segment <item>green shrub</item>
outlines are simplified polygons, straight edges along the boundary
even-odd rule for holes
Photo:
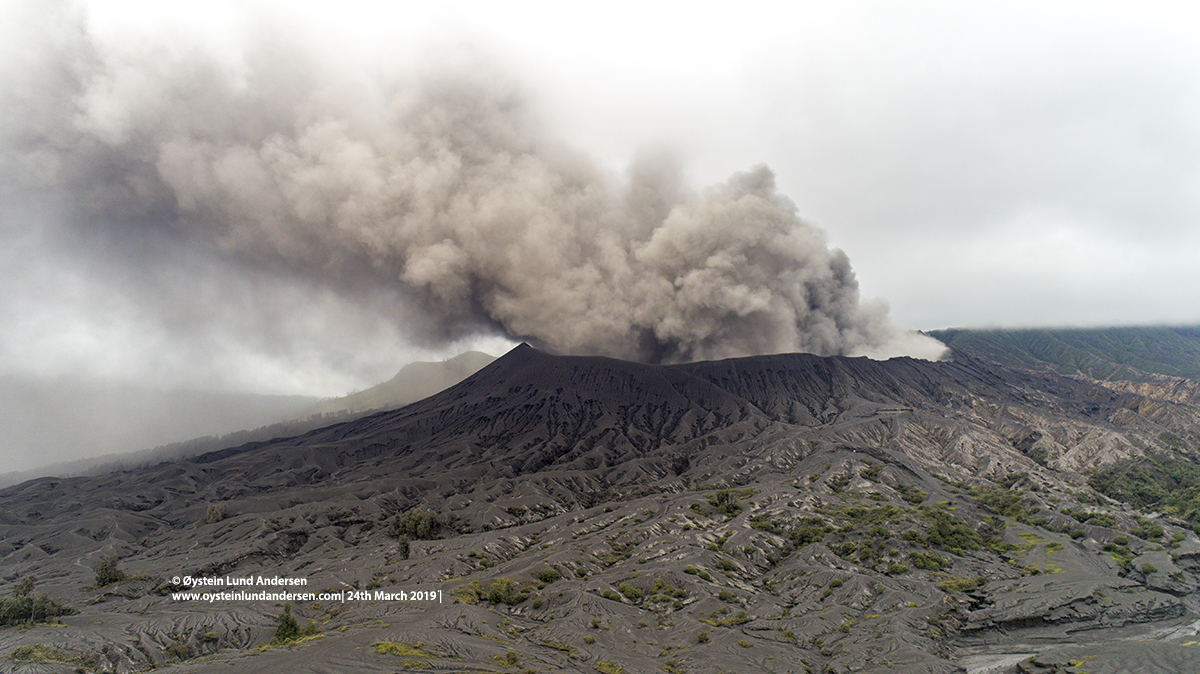
[[[953,565],[950,562],[935,553],[918,551],[914,551],[909,554],[909,561],[915,568],[936,571]]]
[[[487,591],[487,599],[490,604],[501,604],[516,605],[528,599],[529,595],[521,591],[516,582],[508,578],[495,578],[489,585]]]
[[[748,522],[753,529],[779,535],[783,533],[782,527],[776,523],[769,520],[767,514],[758,514],[749,518]]]
[[[107,557],[95,568],[95,586],[98,588],[103,587],[120,582],[126,579],[126,574],[118,567],[118,559],[115,557]]]
[[[602,660],[597,660],[593,667],[602,674],[625,674],[625,670],[620,666],[613,662]]]
[[[1013,490],[1008,488],[988,487],[979,487],[969,490],[970,495],[975,498],[982,504],[1000,515],[1021,521],[1029,518],[1030,512],[1025,501],[1025,492],[1021,490]]]
[[[631,601],[635,602],[641,599],[643,593],[639,589],[626,583],[622,583],[616,588],[620,593]]]
[[[710,505],[717,511],[729,517],[734,517],[741,513],[742,508],[736,493],[731,490],[720,490],[713,495],[709,500]]]
[[[883,465],[879,463],[868,463],[866,467],[859,472],[860,477],[872,482],[879,482],[879,476],[883,468]]]
[[[285,604],[283,612],[278,617],[278,625],[271,643],[280,644],[285,644],[296,639],[300,636],[300,627],[298,623],[292,615],[290,604]]]
[[[927,497],[926,492],[920,491],[915,488],[909,486],[902,483],[898,483],[893,487],[900,495],[903,500],[913,505],[918,505],[924,501]]]
[[[710,637],[707,631],[701,631],[697,636],[697,643],[707,643],[710,641]]]
[[[1165,534],[1164,528],[1160,525],[1147,523],[1141,524],[1136,528],[1128,532],[1132,535],[1145,540],[1152,541],[1161,539]]]
[[[10,626],[20,624],[32,624],[45,622],[51,618],[72,614],[74,611],[59,604],[44,593],[34,595],[27,593],[6,597],[0,600],[0,626]]]
[[[413,508],[401,514],[397,514],[388,532],[389,537],[398,538],[404,536],[414,540],[431,540],[436,538],[444,525],[435,513],[419,509]]]
[[[981,545],[981,536],[961,521],[939,508],[923,506],[918,516],[929,525],[927,530],[926,537],[930,545],[941,547],[952,552],[960,553],[964,550],[977,550]]]
[[[953,577],[944,581],[938,583],[939,587],[948,592],[971,592],[986,583],[986,580],[982,578],[967,578]]]
[[[837,494],[842,493],[852,479],[852,475],[847,474],[830,479],[828,485],[832,493]]]
[[[815,517],[808,517],[801,520],[798,526],[787,532],[787,538],[797,547],[803,547],[809,544],[821,541],[832,530],[823,519]]]
[[[34,663],[72,665],[85,670],[95,670],[99,664],[99,655],[92,653],[83,653],[60,649],[40,643],[31,645],[24,645],[14,648],[9,657],[14,662],[19,664]]]
[[[544,569],[538,574],[539,580],[547,584],[554,583],[562,578],[561,572],[556,568],[551,566]]]
[[[909,570],[909,567],[903,564],[897,563],[891,563],[886,571],[887,575],[899,575],[905,573]]]

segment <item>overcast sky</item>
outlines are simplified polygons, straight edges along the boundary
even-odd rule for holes
[[[290,258],[262,256],[228,236],[205,239],[183,223],[206,217],[183,202],[191,192],[165,158],[167,144],[138,146],[141,124],[169,125],[178,117],[235,118],[229,110],[158,110],[162,100],[192,101],[178,92],[158,95],[155,81],[206,87],[214,71],[246,87],[291,85],[257,81],[248,63],[266,41],[322,72],[322,82],[345,82],[348,97],[370,97],[357,81],[393,82],[457,59],[518,92],[524,122],[543,144],[561,144],[619,182],[638,156],[669,156],[694,194],[764,163],[775,173],[775,187],[828,242],[848,255],[863,297],[886,301],[892,323],[916,329],[974,326],[1082,326],[1200,322],[1200,20],[1184,3],[802,3],[512,3],[356,3],[234,3],[86,2],[80,5],[6,1],[0,21],[2,104],[21,111],[5,122],[3,211],[0,215],[0,374],[31,377],[72,376],[192,388],[331,396],[387,379],[406,361],[446,357],[472,346],[499,353],[511,342],[467,307],[424,327],[421,306],[347,274],[308,275]],[[126,202],[96,206],[98,174],[126,160],[158,174],[138,183],[136,165],[120,178],[149,207],[131,216]],[[84,137],[98,148],[124,144],[120,155],[90,153],[62,179],[74,146]]]

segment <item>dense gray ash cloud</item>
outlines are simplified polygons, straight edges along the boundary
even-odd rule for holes
[[[777,191],[772,170],[760,165],[698,192],[683,183],[678,166],[667,156],[639,158],[624,176],[612,176],[578,153],[540,136],[521,92],[509,79],[473,61],[465,67],[430,68],[412,77],[371,79],[334,72],[292,45],[262,38],[235,60],[160,44],[116,51],[93,43],[79,22],[66,21],[44,45],[36,64],[7,95],[3,171],[10,188],[6,201],[31,195],[65,204],[67,228],[102,228],[113,242],[158,236],[235,262],[323,284],[349,296],[396,292],[396,319],[414,339],[432,343],[479,331],[496,331],[564,353],[600,354],[651,361],[693,360],[778,352],[938,356],[940,345],[890,324],[883,304],[862,302],[848,258],[799,217],[795,203]]]

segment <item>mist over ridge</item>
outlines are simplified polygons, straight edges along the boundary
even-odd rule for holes
[[[679,162],[665,155],[640,156],[622,177],[612,176],[590,159],[539,134],[519,86],[473,57],[397,77],[350,75],[319,61],[316,54],[276,36],[259,35],[236,58],[163,43],[115,47],[95,41],[82,22],[68,22],[44,48],[30,77],[6,96],[11,115],[3,130],[6,200],[21,198],[66,203],[63,228],[107,237],[134,250],[139,237],[161,237],[207,255],[332,289],[353,302],[390,306],[402,332],[417,343],[436,345],[477,333],[498,333],[561,353],[606,355],[656,363],[799,351],[820,354],[939,356],[941,345],[891,324],[884,304],[861,302],[850,260],[798,216],[795,204],[777,190],[771,169],[759,165],[699,191],[684,183]]]

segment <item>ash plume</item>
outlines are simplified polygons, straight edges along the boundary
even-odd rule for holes
[[[540,136],[520,89],[480,63],[376,80],[339,73],[292,45],[264,37],[234,60],[197,49],[151,45],[122,49],[96,43],[78,20],[42,46],[41,60],[5,96],[10,114],[3,131],[6,201],[30,193],[65,204],[76,227],[109,227],[118,241],[151,233],[211,249],[214,255],[335,288],[349,297],[394,293],[397,319],[415,340],[431,343],[478,331],[496,331],[565,354],[598,354],[656,362],[683,361],[780,352],[939,356],[941,345],[889,323],[883,304],[863,303],[848,259],[798,216],[795,203],[777,191],[772,170],[760,165],[697,192],[681,182],[679,166],[667,156],[638,158],[624,176],[611,175],[577,152]]]

